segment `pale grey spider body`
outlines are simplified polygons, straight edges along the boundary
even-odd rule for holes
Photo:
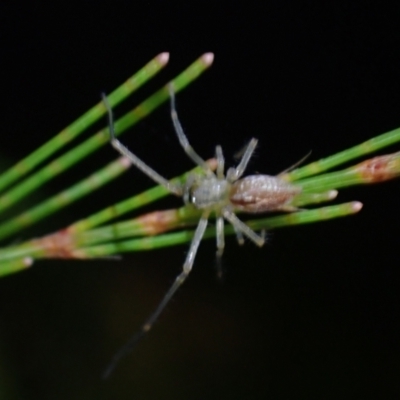
[[[277,176],[257,175],[242,177],[257,144],[257,139],[253,138],[247,146],[237,167],[228,169],[226,176],[224,174],[224,159],[221,146],[216,146],[216,154],[217,166],[215,174],[208,165],[193,149],[184,133],[176,112],[174,91],[170,84],[171,116],[174,127],[180,143],[186,153],[192,161],[203,169],[203,175],[190,175],[184,185],[178,185],[169,181],[155,171],[136,156],[116,138],[113,125],[112,111],[104,94],[103,99],[108,111],[111,142],[112,146],[120,153],[125,156],[139,169],[157,183],[163,186],[172,193],[178,196],[182,196],[185,204],[189,204],[203,211],[192,240],[182,270],[156,309],[150,316],[136,335],[115,355],[104,376],[108,376],[121,358],[131,350],[142,336],[150,330],[156,320],[176,291],[186,279],[192,268],[197,251],[207,226],[208,220],[211,213],[216,213],[216,234],[217,254],[218,260],[222,255],[225,246],[224,235],[224,219],[232,224],[237,235],[239,243],[243,243],[243,236],[247,237],[260,247],[266,242],[264,236],[256,233],[237,217],[234,212],[239,211],[251,213],[260,213],[270,211],[292,211],[296,210],[287,203],[302,190],[299,187],[286,182]]]

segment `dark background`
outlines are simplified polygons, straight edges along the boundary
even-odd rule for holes
[[[140,325],[162,297],[182,265],[187,246],[124,255],[124,261],[38,261],[31,270],[0,280],[0,397],[6,399],[128,399],[361,398],[395,398],[399,388],[399,252],[399,181],[341,191],[338,201],[360,200],[365,206],[358,216],[272,232],[269,243],[261,250],[249,243],[241,248],[229,237],[223,263],[228,271],[223,285],[215,280],[215,243],[209,240],[201,245],[192,275],[168,307],[153,331],[132,355],[125,359],[108,382],[100,379],[101,373],[113,354]],[[177,98],[178,108],[186,133],[197,151],[206,158],[213,154],[215,144],[222,144],[229,164],[234,162],[231,156],[253,136],[261,141],[248,172],[278,173],[312,150],[313,161],[400,126],[400,10],[377,2],[342,2],[292,1],[264,2],[255,8],[251,3],[155,2],[94,2],[88,7],[65,4],[40,9],[35,2],[0,4],[1,116],[0,150],[4,163],[20,160],[98,102],[101,91],[111,91],[162,50],[171,52],[170,66],[116,111],[117,118],[208,50],[216,53],[214,66]],[[174,137],[167,104],[122,137],[136,153],[168,178],[192,167]],[[149,179],[132,169],[122,178],[34,228],[15,237],[16,241],[50,232],[100,208],[150,187]],[[45,197],[80,179],[117,156],[109,146],[30,196],[32,200]],[[171,199],[148,208],[152,210],[181,205],[179,200]]]

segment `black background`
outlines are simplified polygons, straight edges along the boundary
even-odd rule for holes
[[[338,201],[361,200],[365,205],[360,215],[323,223],[270,232],[270,242],[261,250],[249,243],[241,248],[229,237],[223,263],[228,271],[223,285],[215,280],[215,242],[203,242],[190,278],[165,311],[154,330],[131,356],[124,360],[109,381],[100,380],[101,373],[113,354],[150,314],[182,266],[186,246],[125,255],[123,261],[38,261],[31,270],[0,280],[0,398],[8,399],[121,399],[368,398],[394,398],[399,388],[399,289],[398,268],[400,183],[396,181],[341,191]],[[222,144],[228,163],[233,163],[232,155],[254,136],[261,142],[248,172],[278,173],[312,150],[313,161],[400,126],[400,10],[380,2],[345,2],[289,1],[253,3],[149,2],[93,2],[89,6],[66,4],[39,8],[35,2],[0,5],[1,115],[0,151],[5,163],[20,160],[100,100],[101,91],[111,91],[162,50],[171,52],[170,66],[116,111],[117,118],[208,50],[216,53],[213,67],[177,97],[178,110],[187,135],[198,152],[205,157],[212,156],[215,144]],[[125,143],[162,174],[170,178],[192,167],[175,140],[167,104],[122,137]],[[122,178],[29,231],[16,236],[17,241],[55,230],[104,206],[151,187],[149,180],[133,168]],[[61,190],[117,156],[108,146],[30,196],[32,201]],[[180,205],[179,200],[171,199],[153,206],[149,210]]]

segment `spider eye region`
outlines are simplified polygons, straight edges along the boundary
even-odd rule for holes
[[[222,207],[227,204],[229,200],[229,196],[231,185],[228,181],[224,180],[214,179],[204,179],[192,185],[189,191],[189,202],[199,209],[214,209]]]

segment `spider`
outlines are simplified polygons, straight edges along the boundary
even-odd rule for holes
[[[114,357],[111,363],[105,372],[104,377],[108,376],[122,357],[132,350],[136,344],[150,329],[177,290],[186,280],[192,269],[197,251],[207,226],[210,214],[214,213],[216,217],[216,234],[217,262],[221,258],[225,247],[224,232],[224,219],[232,224],[236,233],[239,243],[243,243],[244,235],[260,247],[264,245],[265,239],[263,234],[259,235],[237,217],[235,211],[251,213],[259,213],[271,211],[296,211],[297,209],[289,205],[291,199],[301,191],[300,187],[291,184],[279,178],[279,176],[257,175],[242,177],[257,145],[257,139],[252,138],[245,149],[238,165],[234,168],[229,168],[224,176],[224,158],[221,146],[216,145],[216,155],[217,165],[215,173],[204,160],[198,155],[190,144],[183,130],[176,111],[174,89],[171,83],[169,87],[171,114],[173,125],[181,146],[189,158],[196,164],[202,168],[202,174],[190,174],[184,184],[173,183],[163,177],[141,160],[116,138],[114,128],[112,111],[105,94],[101,95],[108,112],[109,129],[112,146],[121,154],[129,158],[132,164],[157,183],[163,186],[174,195],[182,197],[185,204],[192,206],[202,211],[201,215],[180,274],[177,277],[155,310],[144,323],[141,328]]]

